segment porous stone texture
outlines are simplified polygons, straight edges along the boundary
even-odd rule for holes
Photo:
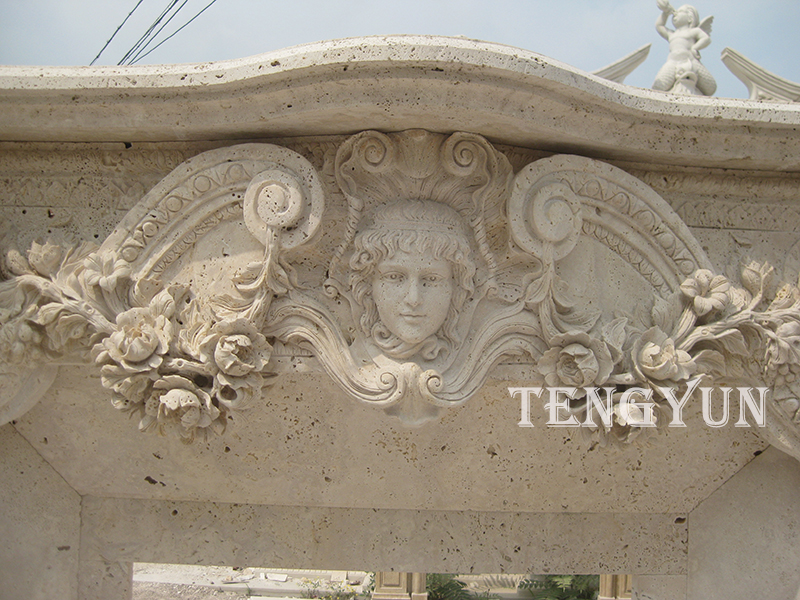
[[[42,600],[53,598],[77,599],[80,545],[80,520],[81,498],[13,427],[9,424],[0,427],[0,474],[3,484],[0,488],[0,545],[0,587],[3,597]],[[41,442],[45,444],[49,441],[44,437]]]
[[[264,506],[212,503],[84,498],[83,532],[86,544],[110,560],[160,562],[176,562],[189,551],[193,564],[253,564],[292,565],[297,568],[348,570],[357,563],[369,570],[419,572],[422,568],[443,572],[593,572],[614,569],[633,572],[650,571],[684,574],[687,538],[685,520],[674,514],[654,515],[403,510],[322,508],[287,506]],[[143,521],[150,524],[145,532],[139,527]]]
[[[687,595],[686,589],[687,583],[685,576],[671,576],[667,575],[653,576],[645,576],[633,576],[632,600],[658,600],[668,598],[672,600],[687,600]]]
[[[14,569],[28,582],[47,569],[63,598],[128,598],[132,563],[137,561],[420,572],[592,572],[632,574],[639,599],[712,598],[761,593],[769,586],[746,561],[784,581],[780,597],[791,597],[798,543],[792,533],[792,493],[799,488],[794,460],[769,446],[800,456],[793,397],[800,246],[798,107],[669,95],[610,83],[528,52],[470,40],[403,36],[329,42],[216,65],[85,69],[0,68],[0,216],[4,221],[0,324],[3,330],[0,397],[15,422],[0,429],[4,540],[2,576]],[[685,428],[642,430],[629,412],[615,411],[615,426],[591,431],[547,427],[546,398],[531,401],[528,427],[515,387],[561,384],[621,386],[640,385],[681,384],[700,371],[735,385],[770,384],[785,394],[770,399],[766,428],[737,428],[738,403],[726,428],[705,426],[698,396],[684,408]],[[59,368],[54,385],[38,399],[45,370]],[[30,597],[18,584],[9,597]]]
[[[773,449],[767,449],[689,514],[690,539],[688,560],[688,598],[737,597],[743,589],[750,590],[762,584],[761,597],[771,600],[795,598],[800,590],[800,559],[796,550],[799,543],[797,490],[800,485],[800,469],[796,463]]]

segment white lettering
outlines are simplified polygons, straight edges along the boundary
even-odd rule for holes
[[[727,424],[729,417],[729,399],[731,388],[725,387],[720,388],[723,393],[723,412],[722,416],[719,420],[715,421],[711,418],[710,409],[711,392],[714,388],[706,387],[701,388],[702,396],[702,410],[704,421],[709,427],[716,428],[721,428]]]
[[[569,412],[568,400],[577,394],[577,388],[556,387],[558,388],[548,388],[550,399],[545,405],[545,409],[549,411],[549,419],[546,425],[554,427],[578,427],[580,424],[574,415],[570,415],[566,420],[560,420],[560,411]],[[559,401],[559,394],[565,394],[565,399]]]
[[[643,388],[633,387],[624,391],[620,400],[620,409],[629,425],[641,427],[656,427],[655,417],[653,411],[653,404],[650,400],[653,392],[650,388]],[[635,394],[643,397],[643,402],[635,402],[630,398]]]
[[[740,409],[740,419],[735,423],[735,427],[751,427],[745,418],[745,406],[749,407],[752,416],[758,427],[765,427],[765,398],[769,388],[763,387],[756,388],[760,395],[757,407],[756,402],[752,395],[753,389],[748,387],[738,388],[740,397],[739,403]]]
[[[606,393],[606,397],[604,403],[600,398],[596,387],[585,388],[587,395],[587,404],[586,417],[582,426],[587,427],[596,427],[593,416],[593,409],[596,408],[604,427],[610,429],[613,425],[613,393],[616,389],[612,387],[606,387],[602,388]]]
[[[660,387],[658,388],[662,395],[666,398],[673,410],[673,414],[672,419],[669,424],[670,427],[687,427],[682,419],[682,409],[699,384],[702,378],[699,377],[687,382],[687,389],[679,402],[676,398],[674,388]]]
[[[535,427],[530,420],[530,407],[531,395],[534,394],[539,398],[542,393],[542,388],[508,388],[512,398],[517,395],[520,394],[521,415],[521,419],[517,426],[522,427]]]

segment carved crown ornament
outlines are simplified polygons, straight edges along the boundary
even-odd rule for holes
[[[116,409],[135,415],[140,430],[178,433],[186,441],[224,431],[230,414],[268,404],[271,385],[287,371],[281,356],[310,356],[346,394],[411,424],[421,424],[471,399],[501,364],[527,385],[615,388],[614,402],[632,386],[654,389],[659,426],[667,422],[669,407],[659,390],[665,386],[683,388],[700,375],[719,385],[769,387],[766,427],[756,431],[782,449],[800,458],[800,292],[796,284],[775,285],[769,265],[746,264],[737,283],[713,272],[708,258],[683,222],[653,189],[616,167],[578,156],[556,156],[532,162],[515,174],[506,157],[481,136],[468,133],[440,134],[411,130],[398,133],[361,132],[342,143],[335,156],[335,180],[326,187],[313,165],[295,151],[269,144],[246,144],[205,152],[184,162],[147,193],[100,246],[88,243],[70,248],[35,242],[25,255],[12,250],[5,254],[6,279],[0,283],[0,414],[3,423],[23,415],[47,390],[59,365],[93,364]],[[644,431],[629,413],[618,411],[610,428],[599,421],[589,434],[604,444],[632,442]],[[586,414],[586,399],[578,395],[569,401],[570,413]]]

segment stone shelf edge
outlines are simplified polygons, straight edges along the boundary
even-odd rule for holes
[[[430,36],[390,36],[357,38],[310,44],[237,60],[198,64],[130,67],[0,67],[0,141],[114,141],[119,142],[263,138],[351,133],[362,129],[400,130],[413,118],[416,126],[435,131],[465,130],[480,133],[497,142],[624,160],[645,160],[668,164],[789,171],[800,169],[798,154],[785,146],[786,132],[800,126],[800,105],[768,105],[747,100],[679,96],[614,83],[529,51],[481,41]],[[409,80],[414,80],[414,94],[409,94]]]

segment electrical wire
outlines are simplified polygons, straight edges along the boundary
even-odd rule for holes
[[[183,0],[183,2],[159,29],[152,34],[149,39],[138,51],[134,56],[132,56],[128,62],[129,65],[135,64],[141,55],[147,48],[182,9],[187,4],[189,0]]]
[[[99,58],[109,45],[116,35],[124,25],[133,13],[141,4],[144,0],[138,0],[137,4],[134,7],[117,28],[94,59],[91,61],[90,66],[94,64]]]
[[[171,0],[168,5],[134,45],[123,57],[117,64],[122,65],[135,53],[136,53],[141,46],[151,35],[153,31],[178,2],[180,0]]]
[[[214,4],[218,0],[211,0],[211,2],[202,9],[193,17],[182,26],[158,44],[143,55],[137,55],[137,57],[128,64],[133,64],[144,58],[151,53],[186,27],[197,18],[204,12]]]

